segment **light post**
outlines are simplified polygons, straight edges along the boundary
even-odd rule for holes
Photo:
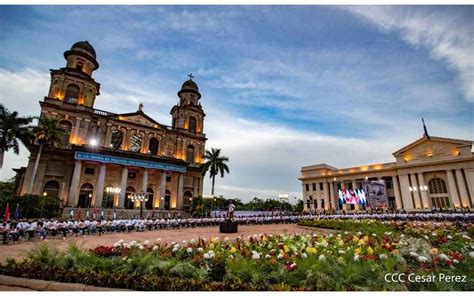
[[[143,192],[139,193],[133,193],[128,196],[128,197],[132,202],[139,201],[140,203],[140,218],[143,218],[143,202],[147,202],[148,200],[148,196]]]
[[[215,210],[216,202],[217,198],[215,196],[213,199],[213,205],[212,210],[213,212],[214,210],[214,214],[216,218],[217,216],[217,214]],[[212,217],[212,211],[211,214],[210,216]]]

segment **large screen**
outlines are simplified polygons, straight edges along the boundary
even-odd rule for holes
[[[358,189],[339,189],[338,192],[339,204],[354,204],[365,205],[370,208],[380,208],[387,207],[388,203],[388,199],[386,189],[385,182],[381,180],[382,181],[366,181],[362,182],[362,188]]]

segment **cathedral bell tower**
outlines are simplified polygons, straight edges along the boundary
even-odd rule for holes
[[[177,93],[179,98],[179,103],[173,107],[170,113],[172,116],[172,127],[175,129],[183,129],[189,132],[199,134],[203,134],[203,123],[205,115],[202,109],[200,102],[201,95],[197,85],[193,80],[192,74],[189,74],[189,79],[182,84],[181,90]]]
[[[99,95],[100,84],[95,81],[92,77],[92,72],[99,68],[99,64],[96,59],[96,53],[91,44],[87,41],[79,41],[72,45],[71,49],[64,52],[64,56],[67,62],[65,67],[58,70],[50,70],[51,78],[51,84],[48,97],[52,99],[57,99],[68,103],[87,106],[92,108],[94,104],[96,96]]]

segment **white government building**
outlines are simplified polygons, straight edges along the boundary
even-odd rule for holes
[[[369,165],[339,169],[327,164],[321,164],[302,167],[300,179],[303,187],[304,210],[309,211],[335,210],[340,209],[356,211],[362,209],[361,205],[339,204],[338,199],[338,191],[346,189],[360,189],[364,181],[377,180],[385,181],[389,207],[395,209],[404,209],[408,211],[423,211],[430,210],[434,207],[454,209],[466,208],[473,209],[474,199],[474,153],[471,151],[473,141],[438,137],[430,137],[426,131],[423,137],[394,152],[395,162]]]

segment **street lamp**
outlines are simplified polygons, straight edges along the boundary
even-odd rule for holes
[[[147,202],[148,201],[148,197],[146,193],[142,192],[140,193],[133,193],[128,196],[128,197],[132,202],[139,201],[140,203],[140,218],[143,218],[143,202]]]

